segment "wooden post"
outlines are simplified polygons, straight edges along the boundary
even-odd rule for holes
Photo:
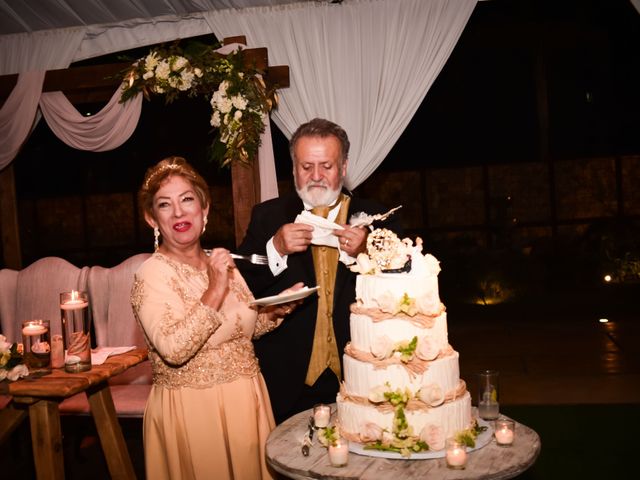
[[[22,269],[22,264],[20,240],[17,210],[17,205],[13,165],[11,164],[0,171],[0,232],[2,239],[2,245],[3,259],[5,267],[17,270]]]
[[[237,246],[241,243],[245,235],[251,216],[251,212],[254,205],[260,202],[260,176],[257,155],[249,166],[233,162],[231,169],[234,216],[234,226],[236,245]]]

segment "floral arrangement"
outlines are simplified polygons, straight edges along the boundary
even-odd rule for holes
[[[263,118],[278,104],[275,88],[267,88],[259,70],[245,64],[242,49],[223,56],[215,51],[215,47],[194,43],[182,48],[176,43],[167,48],[159,47],[152,49],[147,56],[139,59],[121,74],[123,80],[121,102],[125,102],[141,92],[148,100],[152,94],[163,94],[168,104],[183,94],[190,96],[204,96],[210,99],[212,110],[210,122],[215,129],[215,137],[212,144],[212,157],[220,162],[220,166],[227,166],[232,162],[250,163],[257,153],[264,128]]]
[[[418,400],[432,407],[436,407],[444,402],[444,395],[440,387],[436,384],[424,385],[415,395],[407,389],[403,390],[399,389],[392,390],[388,382],[370,391],[369,399],[372,403],[379,404],[388,401],[394,408],[394,417],[391,432],[372,423],[367,425],[364,436],[365,444],[364,449],[395,452],[404,457],[410,457],[412,453],[442,450],[445,445],[444,431],[440,425],[426,425],[421,432],[415,432],[407,420],[405,412],[407,404],[411,401]],[[477,437],[487,427],[480,427],[475,419],[473,423],[469,428],[456,433],[455,438],[469,447],[473,448]]]
[[[14,381],[29,374],[27,366],[23,364],[22,345],[15,343],[10,343],[7,341],[5,336],[0,334],[0,381],[4,380],[5,378],[11,381]]]

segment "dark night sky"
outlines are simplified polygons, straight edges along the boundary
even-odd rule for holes
[[[640,15],[628,0],[492,0],[478,4],[453,53],[410,124],[380,168],[387,170],[414,168],[418,166],[451,166],[540,161],[537,78],[546,79],[549,109],[549,154],[555,159],[640,153]],[[212,184],[229,182],[229,172],[219,170],[208,162],[206,149],[209,142],[209,104],[204,100],[182,100],[167,106],[161,98],[144,104],[140,123],[132,138],[123,146],[111,152],[91,153],[73,150],[57,140],[42,121],[15,161],[18,197],[66,195],[80,184],[87,193],[134,191],[148,166],[171,154],[183,155],[193,162]],[[290,170],[286,140],[274,125],[273,131],[279,177],[288,178]],[[97,111],[101,106],[84,106]]]

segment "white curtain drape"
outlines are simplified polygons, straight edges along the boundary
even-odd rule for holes
[[[12,74],[30,71],[42,71],[67,68],[74,60],[77,52],[85,36],[86,27],[75,27],[65,29],[41,31],[30,33],[25,33],[10,35],[0,35],[0,75]]]
[[[291,86],[281,91],[279,107],[271,116],[288,138],[300,124],[314,117],[324,117],[341,125],[348,133],[351,143],[350,161],[345,185],[351,189],[357,187],[378,167],[406,127],[452,51],[478,0],[345,0],[341,5],[313,2],[277,7],[266,7],[208,12],[206,16],[218,38],[243,33],[251,45],[265,45],[269,50],[270,64],[286,64],[290,66]]]

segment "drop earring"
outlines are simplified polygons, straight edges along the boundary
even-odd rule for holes
[[[208,221],[207,217],[203,217],[203,223],[202,234],[204,234],[206,230],[206,226]]]
[[[159,248],[159,242],[160,232],[158,227],[154,227],[154,252],[157,252]]]

